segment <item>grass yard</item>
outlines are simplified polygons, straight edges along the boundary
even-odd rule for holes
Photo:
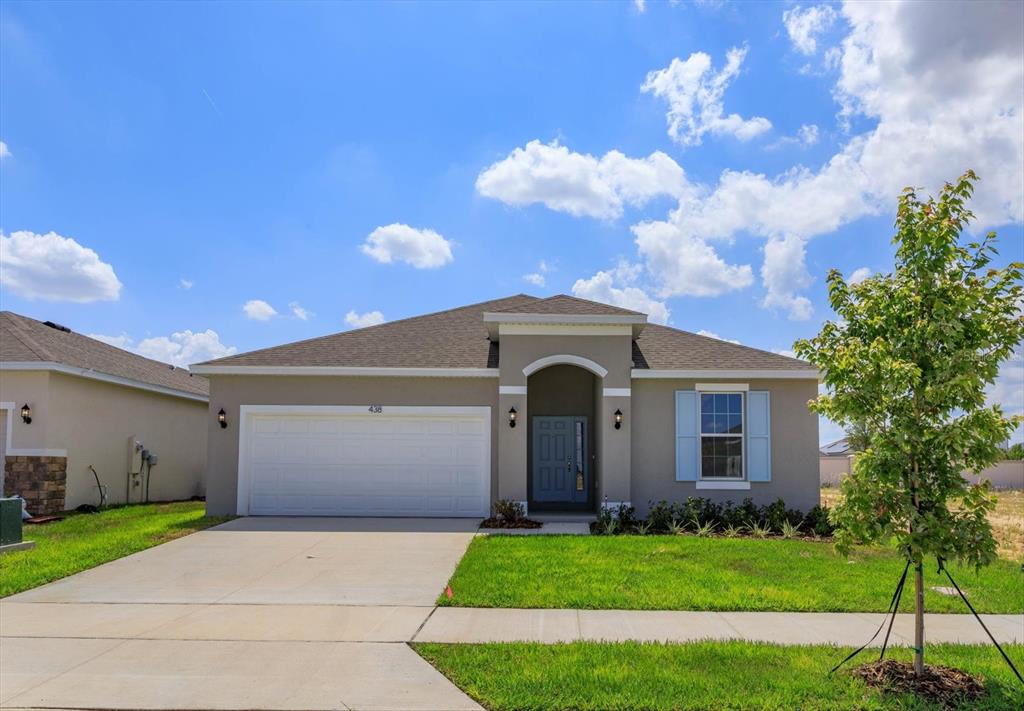
[[[741,642],[702,642],[676,645],[578,642],[569,644],[547,645],[525,643],[474,645],[415,644],[416,651],[487,709],[645,709],[933,709],[912,696],[883,696],[841,670],[830,678],[827,671],[851,650],[826,646],[782,646]],[[1007,709],[1024,707],[1024,691],[993,647],[931,644],[926,651],[928,662],[961,668],[984,677],[987,697],[968,706],[973,709]],[[1014,645],[1006,650],[1016,660],[1024,660],[1024,646]],[[912,652],[899,648],[888,656],[907,661]],[[853,663],[878,658],[867,651]]]
[[[995,511],[988,515],[998,547],[998,555],[1024,564],[1024,491],[1014,490],[996,491],[997,503]],[[843,499],[839,487],[822,487],[820,493],[822,505],[832,508]]]
[[[204,502],[175,502],[171,503],[133,505],[110,508],[96,514],[70,514],[59,522],[36,526],[25,526],[23,538],[37,542],[34,549],[0,555],[0,598],[18,593],[223,522],[232,517],[206,517]]]
[[[451,580],[454,597],[439,596],[439,605],[476,607],[857,612],[884,612],[904,565],[892,549],[864,548],[847,560],[835,553],[831,543],[781,539],[709,538],[683,536],[481,536],[474,539]],[[979,612],[1011,613],[1024,611],[1024,573],[1018,563],[1000,560],[976,574],[972,570],[950,569]],[[925,608],[930,612],[968,612],[960,599],[928,590]],[[926,586],[949,586],[932,565],[926,565]],[[900,609],[912,612],[912,587],[908,587]]]

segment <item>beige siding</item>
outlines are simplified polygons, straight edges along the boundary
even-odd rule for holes
[[[491,441],[492,475],[491,492],[498,492],[496,435],[502,428],[509,429],[503,419],[499,424],[496,378],[394,378],[362,377],[262,376],[227,376],[215,375],[211,377],[210,415],[207,419],[208,441],[207,510],[212,514],[227,514],[236,512],[240,409],[240,405],[332,405],[435,406],[487,406],[492,408]],[[228,429],[220,429],[213,414],[222,408],[227,412]]]
[[[50,374],[46,371],[0,371],[0,402],[14,402],[15,412],[12,420],[11,445],[12,449],[29,449],[36,450],[56,447],[56,445],[48,445],[47,430],[52,421],[49,388]],[[32,411],[32,423],[28,426],[22,422],[20,415],[21,405],[28,403]]]
[[[819,503],[818,462],[818,418],[808,410],[806,402],[817,395],[817,383],[812,380],[769,380],[749,381],[750,389],[771,391],[771,450],[772,482],[752,482],[750,490],[733,491],[697,490],[695,482],[675,482],[675,391],[693,389],[697,380],[654,380],[637,379],[632,382],[632,502],[642,512],[647,512],[648,502],[663,499],[681,501],[690,496],[701,496],[719,501],[731,500],[738,502],[749,496],[761,505],[782,497],[790,507],[806,510]]]
[[[124,503],[127,477],[127,438],[133,435],[158,456],[158,464],[153,467],[148,498],[153,501],[183,499],[203,493],[206,443],[207,403],[61,374],[51,374],[50,399],[54,406],[47,438],[51,446],[68,450],[66,507],[73,508],[81,503],[98,503],[94,477],[87,467],[92,464],[108,489],[108,503]],[[140,500],[140,491],[130,491],[130,501]]]

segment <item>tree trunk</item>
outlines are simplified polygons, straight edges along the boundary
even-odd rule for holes
[[[918,562],[915,567],[915,638],[914,673],[919,676],[924,673],[924,596],[923,563]]]

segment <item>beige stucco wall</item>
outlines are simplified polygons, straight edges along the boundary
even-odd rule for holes
[[[0,376],[0,401],[28,402],[32,409],[32,424],[24,425],[17,411],[13,419],[12,450],[67,450],[67,485],[64,507],[70,509],[84,503],[99,504],[95,480],[88,467],[91,463],[108,489],[108,503],[123,503],[126,499],[127,463],[127,438],[133,435],[159,457],[150,480],[149,499],[156,501],[188,498],[203,493],[203,477],[205,468],[207,403],[58,373],[1,371]],[[135,486],[129,493],[131,502],[141,500],[141,491]]]
[[[14,402],[14,415],[12,419],[11,444],[12,449],[31,449],[35,450],[47,448],[47,429],[52,420],[49,393],[49,383],[50,373],[46,371],[0,371],[0,402]],[[23,404],[28,404],[32,412],[32,424],[27,425],[22,422],[20,415],[20,409]]]
[[[690,496],[700,496],[718,501],[732,500],[737,503],[748,496],[761,505],[782,497],[790,507],[806,510],[819,503],[818,438],[818,419],[807,409],[807,401],[817,395],[817,383],[812,380],[765,380],[747,381],[751,390],[767,390],[771,392],[771,448],[772,482],[752,482],[750,490],[697,490],[695,482],[675,482],[675,390],[693,390],[696,380],[658,380],[637,379],[632,382],[632,501],[642,515],[647,512],[649,501],[669,500],[681,501]]]
[[[491,483],[492,499],[500,490],[497,478],[497,434],[509,430],[506,416],[499,421],[498,390],[495,378],[407,378],[288,376],[249,376],[211,375],[210,414],[223,408],[227,415],[228,429],[221,429],[212,414],[207,417],[208,442],[207,471],[207,511],[212,514],[232,514],[237,510],[237,483],[239,443],[240,405],[329,405],[438,406],[486,406],[492,408],[491,435]]]
[[[819,476],[821,485],[833,486],[837,486],[843,477],[852,472],[852,456],[827,456],[819,455]]]
[[[597,490],[598,501],[606,497],[610,501],[630,501],[630,435],[631,425],[629,396],[603,397],[603,388],[629,388],[632,364],[632,338],[628,335],[601,336],[581,335],[502,335],[500,343],[500,386],[526,386],[528,381],[522,369],[541,358],[559,355],[574,355],[594,361],[608,371],[605,377],[596,377],[594,410]],[[512,430],[506,427],[499,437],[499,467],[502,497],[525,501],[527,497],[527,427],[518,427]],[[521,395],[501,395],[502,413],[514,405],[525,423],[530,414],[527,410],[528,397]],[[626,416],[621,430],[614,430],[611,414],[619,407]]]

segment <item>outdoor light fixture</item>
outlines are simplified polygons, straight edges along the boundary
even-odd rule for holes
[[[29,424],[32,422],[31,413],[31,409],[27,403],[22,406],[21,411],[21,418],[25,424]]]
[[[514,428],[516,425],[517,412],[515,408],[511,407],[509,411],[509,424],[510,428]]]
[[[614,414],[615,422],[614,426],[616,430],[621,429],[623,418],[623,414],[620,409],[617,409]]]
[[[217,420],[219,424],[222,429],[227,429],[227,422],[225,409],[221,408],[217,416]]]

